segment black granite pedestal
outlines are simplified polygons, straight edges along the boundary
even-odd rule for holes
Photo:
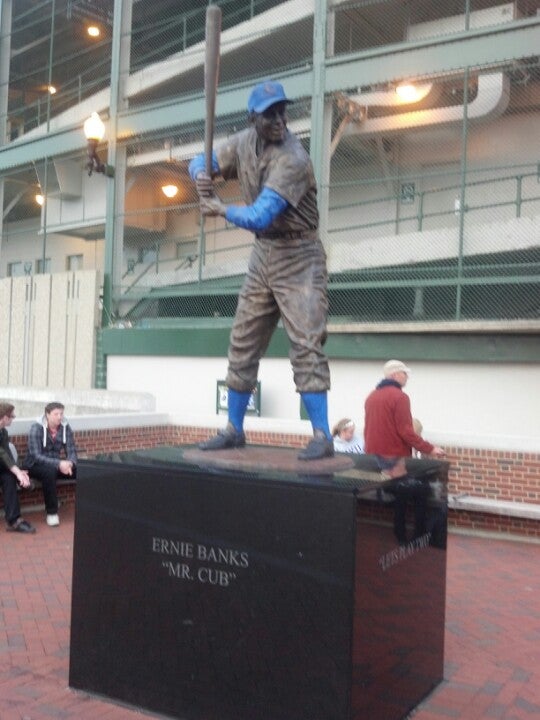
[[[354,468],[335,474],[311,474],[309,462],[302,473],[242,471],[194,464],[183,459],[184,448],[160,448],[81,461],[77,488],[73,578],[70,669],[70,686],[172,717],[190,720],[400,720],[442,679],[446,564],[446,463],[425,462],[414,471],[426,488],[425,519],[420,533],[414,506],[408,512],[408,540],[399,544],[393,533],[393,496],[387,494],[370,456],[354,456]]]

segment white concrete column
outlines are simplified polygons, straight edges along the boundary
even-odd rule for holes
[[[7,140],[8,112],[9,76],[10,66],[11,44],[12,0],[0,0],[0,146],[6,144]],[[4,180],[0,178],[0,252],[1,254],[2,238],[3,234]]]

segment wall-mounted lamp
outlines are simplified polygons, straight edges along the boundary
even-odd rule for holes
[[[162,185],[161,189],[164,195],[168,198],[174,198],[178,193],[179,189],[177,185],[171,184],[167,184],[169,185]]]
[[[95,38],[96,38],[100,36],[101,32],[99,27],[94,25],[91,25],[87,27],[87,33],[90,37]]]
[[[398,96],[400,100],[406,103],[415,102],[419,99],[420,94],[416,86],[411,83],[402,83],[396,86],[395,91]]]
[[[114,168],[101,162],[97,153],[97,145],[103,139],[105,132],[105,126],[97,112],[93,112],[89,118],[84,123],[84,131],[87,141],[87,150],[88,160],[86,166],[89,177],[94,172],[102,173],[109,177],[114,177]]]

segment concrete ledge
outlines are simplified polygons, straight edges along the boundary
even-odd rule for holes
[[[136,412],[138,413],[128,413],[106,414],[72,416],[66,415],[66,418],[74,432],[111,429],[116,429],[153,426],[170,426],[170,416],[166,413]],[[23,435],[27,434],[31,426],[37,419],[15,419],[10,427],[10,436]]]
[[[41,417],[46,404],[52,401],[58,401],[64,404],[66,409],[66,417],[71,418],[78,415],[95,414],[115,414],[136,412],[143,413],[152,413],[156,411],[156,403],[153,395],[145,392],[131,392],[94,389],[80,390],[60,388],[46,388],[19,386],[0,386],[0,397],[14,404],[16,408],[16,414],[21,418],[28,418]]]
[[[498,500],[473,496],[466,494],[448,495],[448,507],[455,510],[462,510],[470,512],[481,512],[503,516],[540,520],[540,504]]]

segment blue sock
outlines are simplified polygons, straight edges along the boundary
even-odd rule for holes
[[[332,437],[329,429],[328,416],[327,391],[321,392],[301,392],[301,397],[313,428],[323,431],[330,441]]]
[[[228,390],[228,417],[229,421],[239,433],[243,431],[243,424],[245,415],[251,394],[251,392],[240,392],[230,388]]]

